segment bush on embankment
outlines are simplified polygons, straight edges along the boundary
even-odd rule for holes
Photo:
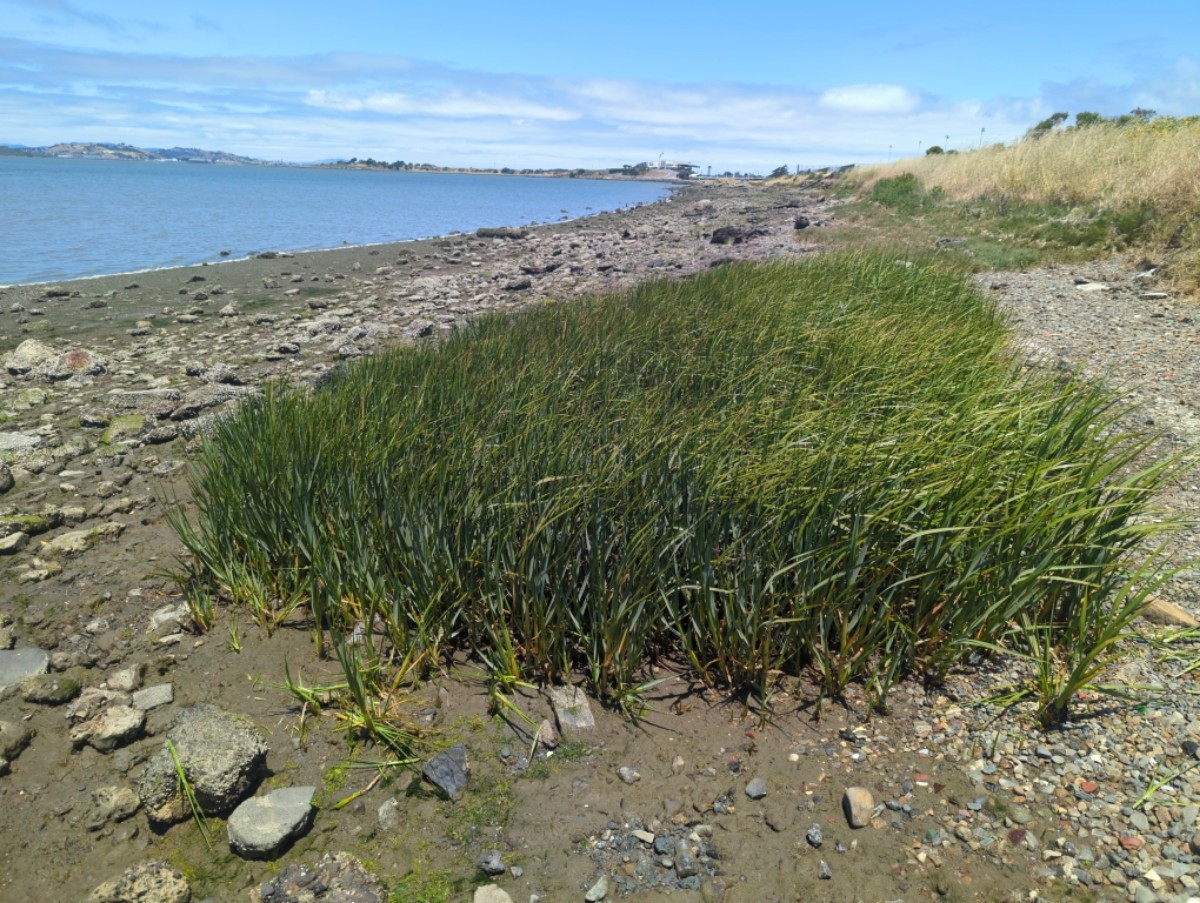
[[[195,512],[172,519],[191,554],[181,578],[199,618],[211,623],[217,596],[251,607],[266,622],[305,605],[319,633],[331,637],[357,695],[379,701],[404,678],[464,650],[482,662],[499,692],[519,681],[584,681],[613,705],[636,706],[651,661],[668,659],[714,685],[766,695],[777,675],[811,671],[830,695],[862,680],[881,707],[895,679],[914,670],[936,679],[984,643],[1046,658],[1063,680],[1081,680],[1111,650],[1107,637],[1129,623],[1151,581],[1135,579],[1144,543],[1164,529],[1143,515],[1170,467],[1127,472],[1147,443],[1114,432],[1114,402],[1100,389],[1059,373],[1025,372],[1007,349],[1003,319],[962,277],[926,264],[902,266],[885,257],[838,255],[803,263],[725,267],[683,282],[652,282],[622,295],[477,320],[443,343],[400,349],[353,364],[316,391],[276,387],[214,427],[190,476]],[[1062,716],[1071,690],[1060,682],[1042,700],[1047,722]]]

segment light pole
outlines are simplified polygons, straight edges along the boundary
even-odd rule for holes
[[[982,145],[985,131],[985,127],[981,127],[980,134],[979,146],[981,149]]]

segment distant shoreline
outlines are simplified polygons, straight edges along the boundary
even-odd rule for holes
[[[0,155],[50,159],[78,159],[110,161],[280,167],[334,169],[358,171],[449,173],[480,175],[529,176],[544,178],[574,178],[602,180],[669,182],[691,182],[690,175],[683,174],[679,164],[658,168],[645,163],[619,168],[556,167],[545,169],[501,167],[480,168],[447,166],[425,163],[390,164],[385,161],[360,161],[354,156],[350,161],[320,162],[271,161],[237,155],[222,151],[211,151],[193,148],[146,149],[130,145],[89,142],[66,142],[42,147],[16,147],[0,144]]]

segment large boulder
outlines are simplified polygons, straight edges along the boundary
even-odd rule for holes
[[[198,704],[182,711],[167,734],[167,743],[148,761],[138,785],[139,794],[152,827],[160,829],[193,816],[190,807],[180,792],[180,783],[175,758],[203,814],[225,817],[252,792],[264,775],[268,748],[264,738],[247,720],[209,704]]]

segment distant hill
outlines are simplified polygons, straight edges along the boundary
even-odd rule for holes
[[[264,161],[220,151],[211,151],[193,148],[145,149],[126,144],[78,142],[64,142],[44,147],[0,147],[0,154],[31,156],[150,161],[169,161],[217,164],[262,164]]]

